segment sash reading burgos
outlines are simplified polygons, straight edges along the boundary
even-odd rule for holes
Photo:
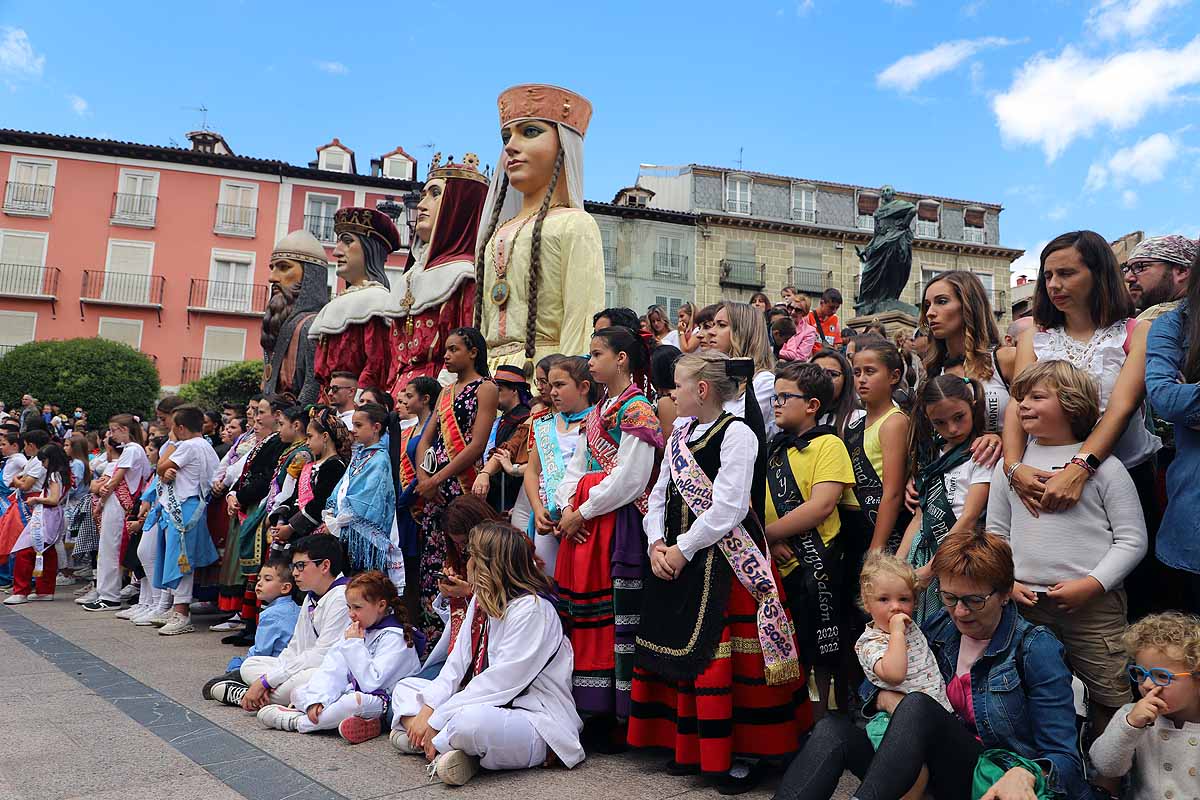
[[[468,444],[455,416],[453,406],[455,393],[451,390],[445,390],[439,397],[437,410],[439,421],[439,430],[448,454],[451,460],[466,448]],[[464,470],[456,477],[464,491],[470,492],[478,471],[473,464]]]
[[[717,544],[740,582],[756,601],[759,639],[764,658],[766,682],[771,686],[800,679],[800,671],[793,627],[787,617],[774,581],[768,556],[762,552],[740,524],[724,536]],[[673,432],[668,445],[669,469],[677,490],[691,511],[698,516],[712,505],[712,483],[692,455],[685,442],[688,426],[680,426]]]

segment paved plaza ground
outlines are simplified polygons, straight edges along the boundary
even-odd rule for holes
[[[465,787],[451,788],[428,782],[422,758],[398,755],[383,738],[352,747],[333,734],[302,735],[263,729],[251,714],[202,700],[198,690],[208,678],[221,673],[236,649],[219,643],[220,635],[206,631],[168,638],[102,613],[84,613],[65,589],[55,602],[0,608],[0,733],[0,799],[179,800],[363,800],[500,797],[512,800],[715,800],[720,796],[697,778],[672,778],[662,771],[665,753],[591,757],[573,771],[560,768],[508,773],[483,773]],[[761,789],[743,797],[759,800],[772,796],[777,774]],[[846,798],[853,781],[846,778],[836,798]]]

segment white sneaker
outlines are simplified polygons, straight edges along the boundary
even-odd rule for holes
[[[223,622],[213,624],[209,626],[209,630],[213,632],[220,632],[225,633],[243,630],[245,626],[239,615],[235,614],[233,617]]]
[[[7,598],[3,602],[4,605],[20,605],[29,602],[29,596],[18,594],[13,594]]]
[[[158,630],[158,635],[170,636],[194,632],[195,629],[192,623],[189,615],[184,615],[178,612],[172,612],[170,621]]]
[[[56,578],[56,586],[63,587],[74,585],[76,582],[76,578],[72,576],[61,573]]]
[[[136,616],[129,620],[137,626],[153,626],[153,618],[157,616],[158,612],[152,608],[145,608]]]
[[[119,593],[119,599],[123,600],[127,600],[132,598],[140,593],[140,586],[134,583],[130,583],[121,589]]]
[[[156,612],[149,619],[150,623],[158,627],[164,626],[170,622],[174,613],[173,609],[169,607],[167,609],[163,609]]]
[[[461,786],[470,781],[479,770],[479,759],[469,755],[460,750],[451,750],[436,757],[434,761],[428,765],[428,773],[431,781],[435,777],[441,780],[444,785],[453,786]]]
[[[405,754],[424,754],[423,748],[412,744],[409,739],[407,733],[402,729],[393,729],[389,735],[389,740],[392,746],[398,751]]]
[[[74,578],[85,581],[90,581],[94,575],[94,570],[91,567],[87,567],[74,570]]]
[[[54,600],[55,596],[52,594],[35,594],[37,593],[29,595],[29,601],[34,601],[49,602]]]
[[[257,714],[257,719],[266,727],[284,731],[297,732],[299,720],[305,714],[301,711],[276,704],[264,706]]]
[[[85,605],[99,600],[99,594],[94,585],[90,590],[76,598],[74,601],[76,605]]]
[[[139,615],[147,608],[139,603],[117,612],[114,616],[116,618],[126,620],[130,620]]]
[[[80,596],[96,589],[95,582],[85,582],[84,585],[74,591],[75,596]]]

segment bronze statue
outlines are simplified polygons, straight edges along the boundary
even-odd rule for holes
[[[914,237],[911,225],[917,210],[914,204],[896,198],[892,186],[884,186],[881,192],[881,202],[874,214],[875,234],[865,249],[855,247],[862,264],[861,281],[855,304],[856,313],[860,316],[895,310],[907,312],[915,316],[917,309],[912,305],[900,302],[899,298],[908,281],[912,263],[912,245]]]

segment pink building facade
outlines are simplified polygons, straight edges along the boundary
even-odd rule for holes
[[[193,147],[188,149],[0,129],[0,177],[6,178],[0,215],[0,354],[27,341],[99,336],[124,342],[154,358],[164,388],[173,388],[233,362],[260,358],[259,325],[268,295],[269,258],[275,242],[289,231],[306,226],[332,252],[334,211],[346,205],[399,209],[407,193],[419,190],[415,160],[400,148],[371,161],[372,175],[358,175],[353,151],[335,139],[317,150],[317,157],[308,167],[234,155],[221,136],[205,130],[188,134]],[[405,248],[389,257],[388,269],[400,272],[408,255]],[[409,232],[402,214],[397,221],[406,245]]]

